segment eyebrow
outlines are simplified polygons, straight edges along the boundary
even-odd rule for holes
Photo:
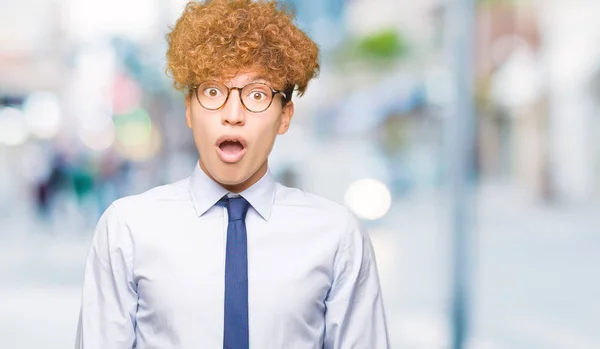
[[[267,76],[265,75],[257,75],[247,79],[243,84],[244,85],[261,82],[266,84],[272,88],[271,83]],[[224,81],[220,79],[216,78],[209,78],[209,80],[220,82],[226,85],[227,86],[228,84]]]
[[[246,84],[250,83],[259,82],[263,82],[267,83],[267,81],[270,85],[270,83],[266,76],[262,75],[258,75],[249,79],[245,82]]]

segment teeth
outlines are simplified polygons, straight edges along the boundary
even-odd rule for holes
[[[237,140],[227,140],[223,141],[220,145],[222,145],[227,142],[237,143],[241,144],[241,142]]]

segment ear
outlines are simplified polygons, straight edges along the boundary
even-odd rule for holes
[[[192,128],[191,117],[192,112],[191,109],[191,95],[192,94],[188,93],[185,98],[185,102],[186,112],[185,111],[186,119],[186,123],[189,128]]]
[[[294,103],[290,100],[283,108],[281,117],[281,121],[279,127],[278,134],[281,135],[286,133],[289,128],[291,120],[294,114]]]

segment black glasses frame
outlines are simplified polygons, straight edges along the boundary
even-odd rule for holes
[[[193,89],[197,100],[202,107],[207,110],[212,111],[217,111],[222,109],[226,104],[231,94],[231,90],[237,90],[241,104],[243,105],[246,110],[252,113],[260,113],[265,111],[269,109],[273,102],[274,98],[276,94],[281,94],[287,102],[287,97],[286,93],[280,90],[276,90],[271,87],[265,83],[259,82],[252,82],[245,85],[241,87],[229,87],[224,84],[217,81],[206,81],[198,85],[191,86],[192,91]],[[272,93],[271,98],[269,105],[262,110],[258,111],[254,111],[249,109],[245,104],[243,100],[242,94],[242,90],[246,87],[250,85],[256,85],[258,84],[263,85],[269,88]],[[198,90],[199,86],[207,82],[214,82],[221,85],[225,86],[227,90],[227,95],[222,105],[217,108],[209,108],[203,105],[199,98],[198,94]]]

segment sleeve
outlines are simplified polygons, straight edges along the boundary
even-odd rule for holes
[[[345,349],[349,348],[364,349],[386,349],[390,348],[387,326],[375,257],[371,241],[367,233],[358,220],[353,214],[349,213],[348,224],[338,252],[334,266],[334,279],[330,290],[325,302],[326,306],[325,319],[326,323],[324,349]]]
[[[133,256],[132,246],[129,231],[120,224],[114,204],[103,213],[94,232],[85,267],[81,304],[75,349],[131,349],[135,347],[135,334],[137,303],[137,292],[132,270]]]

